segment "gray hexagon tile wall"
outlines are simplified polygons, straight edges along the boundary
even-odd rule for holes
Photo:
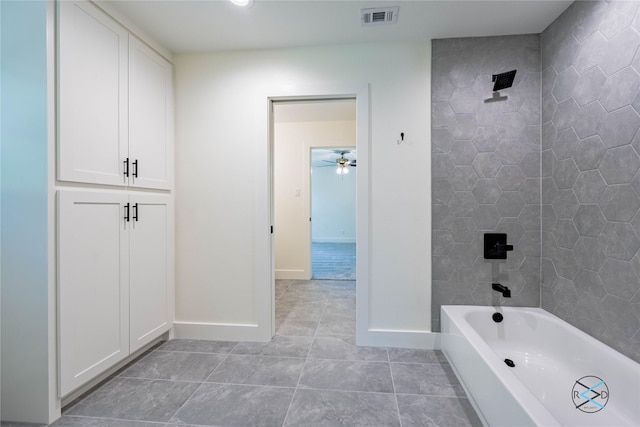
[[[434,40],[432,47],[433,304],[434,330],[438,330],[439,307],[443,304],[505,304],[542,307],[635,360],[640,361],[640,14],[640,1],[580,1],[574,3],[540,35]],[[506,232],[515,249],[499,270],[482,258],[482,234],[488,231]],[[505,102],[483,103],[491,94],[490,74],[518,69],[514,87],[500,92],[510,98]],[[496,277],[513,290],[511,300],[499,300],[489,285]]]
[[[441,304],[458,304],[540,306],[540,234],[541,230],[540,169],[540,85],[540,35],[517,36],[434,40],[432,44],[432,105],[433,283],[433,326],[438,327],[439,309]],[[483,234],[494,231],[507,233],[514,250],[503,263],[486,262],[483,257]],[[507,99],[494,102],[484,102],[493,97],[491,74],[518,69],[513,87],[500,92]],[[492,281],[500,281],[511,289],[512,297],[506,300],[490,288]]]

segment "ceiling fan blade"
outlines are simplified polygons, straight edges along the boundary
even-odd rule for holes
[[[335,164],[336,163],[335,161],[327,160],[323,160],[321,161],[331,163]]]

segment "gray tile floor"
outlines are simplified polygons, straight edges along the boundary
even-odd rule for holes
[[[276,283],[276,302],[277,334],[270,343],[175,340],[160,345],[79,402],[64,410],[62,419],[51,425],[57,427],[275,426],[480,426],[480,422],[443,355],[437,351],[357,347],[355,343],[355,281],[287,281]]]

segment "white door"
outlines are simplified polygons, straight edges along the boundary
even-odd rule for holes
[[[60,1],[59,6],[59,48],[58,52],[59,80],[58,92],[59,104],[58,176],[59,180],[116,185],[126,185],[123,163],[127,157],[128,143],[128,106],[127,102],[128,78],[128,34],[126,30],[90,3],[85,1]]]
[[[171,328],[172,280],[173,274],[171,250],[173,244],[172,229],[172,210],[170,196],[158,195],[131,195],[130,200],[132,208],[132,226],[130,234],[130,350],[133,352]]]
[[[173,122],[172,68],[170,63],[131,34],[129,41],[129,156],[131,164],[131,173],[129,182],[131,186],[151,188],[170,189],[173,179],[173,154],[172,150]]]
[[[122,193],[108,194],[92,192],[58,191],[58,275],[59,383],[61,396],[65,395],[119,361],[129,354],[129,316],[128,297],[129,248],[128,229],[131,225],[125,219],[128,196]]]

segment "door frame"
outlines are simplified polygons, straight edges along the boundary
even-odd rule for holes
[[[269,195],[269,203],[268,216],[269,223],[272,227],[275,221],[274,210],[275,205],[274,196],[274,122],[273,103],[280,101],[306,101],[354,99],[356,103],[356,147],[358,154],[358,172],[356,180],[356,343],[362,345],[366,343],[366,337],[368,329],[369,309],[370,244],[369,240],[370,232],[370,157],[370,122],[369,83],[361,84],[331,85],[291,88],[284,93],[267,96],[268,134],[268,153],[267,160]],[[275,336],[275,261],[274,236],[271,232],[268,252],[270,271],[271,336]]]

